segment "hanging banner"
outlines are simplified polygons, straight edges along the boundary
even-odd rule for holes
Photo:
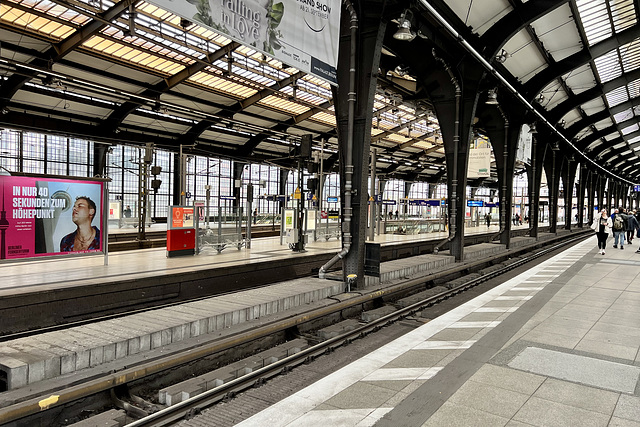
[[[479,178],[490,177],[491,148],[477,148],[475,149],[469,149],[468,171],[467,176],[469,178]]]
[[[529,125],[525,124],[521,127],[518,143],[518,147],[516,153],[516,160],[522,162],[526,164],[531,165],[531,157],[533,137],[532,136]]]
[[[340,26],[341,1],[336,0],[171,0],[151,0],[150,2],[166,10],[198,23],[245,45],[274,57],[287,65],[294,67],[304,72],[312,74],[333,84],[337,83],[336,72]]]
[[[0,214],[0,259],[12,259],[76,253],[102,252],[103,246],[101,228],[103,211],[102,205],[104,186],[103,182],[33,177],[7,176],[0,176],[2,203]]]

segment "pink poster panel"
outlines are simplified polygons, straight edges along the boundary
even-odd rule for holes
[[[0,211],[0,259],[12,259],[87,252],[101,252],[103,243],[101,231],[102,217],[103,183],[99,182],[33,177],[0,176],[0,192],[2,204]]]

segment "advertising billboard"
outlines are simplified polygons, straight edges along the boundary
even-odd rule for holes
[[[218,1],[204,0],[151,0],[150,2],[166,10],[202,25],[254,49],[265,53],[288,65],[321,78],[333,84],[337,83],[336,72],[340,26],[341,1],[337,0],[222,0]]]
[[[33,177],[0,176],[2,204],[0,214],[0,259],[12,259],[78,253],[103,252],[103,243],[101,229],[103,208],[102,204],[104,188],[104,182]]]
[[[194,207],[188,206],[170,206],[171,221],[169,229],[194,228],[195,224],[194,219]]]

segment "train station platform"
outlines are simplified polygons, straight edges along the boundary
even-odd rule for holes
[[[109,253],[108,265],[104,265],[104,256],[74,256],[17,262],[5,262],[1,264],[3,279],[0,283],[0,309],[4,315],[0,319],[0,335],[73,322],[135,309],[140,309],[240,290],[311,275],[341,250],[341,242],[336,239],[313,241],[306,245],[305,252],[292,252],[285,243],[281,245],[279,236],[252,239],[251,249],[228,248],[219,253],[214,249],[207,249],[197,256],[167,258],[165,249],[159,248]],[[443,232],[412,235],[390,234],[377,235],[374,242],[381,244],[381,261],[428,253],[448,235]],[[488,242],[498,231],[498,226],[469,227],[465,232],[466,244]],[[514,227],[513,235],[526,234],[527,225]]]
[[[640,255],[629,244],[624,250],[609,248],[604,256],[597,253],[596,238],[592,237],[439,317],[244,421],[238,426],[381,426],[640,426]]]
[[[235,293],[195,300],[178,305],[169,305],[116,318],[97,321],[91,324],[74,326],[60,331],[45,331],[37,335],[5,340],[0,351],[0,367],[5,376],[6,389],[16,389],[51,379],[72,375],[98,367],[107,371],[118,370],[117,364],[131,365],[155,357],[152,353],[167,352],[167,346],[195,339],[200,343],[205,339],[216,340],[230,327],[242,324],[250,326],[252,320],[265,321],[272,315],[281,314],[291,316],[288,311],[304,310],[310,304],[325,306],[336,305],[337,299],[327,299],[345,292],[344,282],[306,277],[292,280],[280,280],[267,287],[256,287]],[[437,255],[429,254],[383,262],[380,276],[375,283],[368,276],[368,291],[380,296],[380,286],[414,277],[437,273],[452,274],[443,270],[468,268],[469,264],[457,265],[452,257],[443,252]],[[138,274],[147,276],[154,280],[160,280],[161,260],[154,271],[153,263],[146,264],[148,269],[136,268],[136,263],[141,263],[139,254],[122,261],[131,271],[115,270],[113,274],[128,276]],[[471,246],[467,249],[473,262],[501,253],[505,257],[514,252],[497,243],[485,243]],[[393,236],[386,236],[388,246],[395,242],[405,243],[410,236]],[[172,266],[179,273],[193,268],[186,260]],[[514,238],[514,246],[522,247],[524,243],[535,244],[535,238]],[[74,277],[76,281],[95,285],[95,278]],[[237,259],[229,262],[237,266],[250,262]],[[540,240],[555,238],[556,234],[546,233]],[[270,251],[264,251],[262,256],[275,258]],[[87,263],[95,261],[90,258],[78,258]],[[162,258],[168,263],[182,260]],[[42,278],[52,274],[41,271]],[[315,250],[323,250],[324,241]],[[108,266],[92,266],[93,270]],[[43,262],[45,270],[49,263]],[[189,261],[194,262],[194,257],[189,257]],[[61,307],[63,311],[72,307]],[[282,254],[281,260],[288,257]]]

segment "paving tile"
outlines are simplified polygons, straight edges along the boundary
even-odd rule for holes
[[[591,331],[598,331],[606,333],[619,334],[635,338],[640,338],[640,327],[623,326],[602,321],[598,321],[594,326]]]
[[[613,414],[614,417],[622,418],[628,420],[634,421],[640,423],[640,397],[632,396],[621,394]]]
[[[528,347],[507,364],[514,368],[569,381],[620,392],[632,393],[634,390],[640,376],[640,367],[572,354],[533,347]]]
[[[637,422],[616,417],[613,417],[610,422],[608,426],[609,427],[640,427],[640,422]]]
[[[489,364],[484,364],[471,378],[472,381],[498,387],[508,390],[529,395],[533,394],[543,382],[546,377],[501,366]]]
[[[461,405],[454,404],[446,401],[421,427],[464,427],[475,426],[500,427],[506,425],[509,419],[471,408]]]
[[[366,376],[361,382],[380,387],[386,388],[397,392],[402,391],[406,393],[405,389],[414,381],[410,380],[390,380],[372,381],[368,381]]]
[[[535,397],[571,406],[601,413],[608,415],[612,415],[619,397],[619,393],[604,390],[564,381],[548,378],[534,394]]]
[[[418,368],[422,367],[427,368],[437,366],[441,360],[451,352],[450,350],[409,350],[383,366],[383,368]]]
[[[610,329],[610,330],[606,332],[596,329],[594,324],[594,328],[585,335],[584,339],[586,340],[597,341],[603,343],[621,345],[631,347],[636,347],[640,346],[640,336],[626,335],[623,330]],[[632,328],[624,328],[628,330]]]
[[[556,346],[567,348],[574,348],[586,334],[589,331],[585,329],[564,329],[560,330],[547,326],[544,327],[536,326],[533,330],[526,335],[524,339]]]
[[[463,385],[453,394],[449,400],[452,403],[462,405],[509,419],[522,407],[529,397],[528,395],[481,383],[469,380]]]
[[[397,392],[384,387],[378,386],[372,383],[356,382],[324,402],[324,403],[335,407],[341,409],[375,408],[384,406],[384,403],[393,397]]]
[[[331,426],[354,426],[361,421],[366,418],[373,409],[373,407],[365,413],[364,411],[345,410],[341,409],[331,410],[330,409],[310,411],[299,418],[287,424],[287,427],[302,427],[326,425]]]
[[[476,335],[479,330],[469,329],[445,329],[435,334],[429,339],[436,341],[466,341],[472,339]]]
[[[515,420],[537,426],[570,427],[606,427],[610,417],[600,413],[583,409],[546,400],[532,397],[524,405],[513,418]]]
[[[616,344],[610,342],[605,344],[601,341],[588,340],[585,338],[576,345],[575,350],[577,350],[595,354],[623,359],[631,361],[635,360],[638,350],[638,346],[633,347]]]

